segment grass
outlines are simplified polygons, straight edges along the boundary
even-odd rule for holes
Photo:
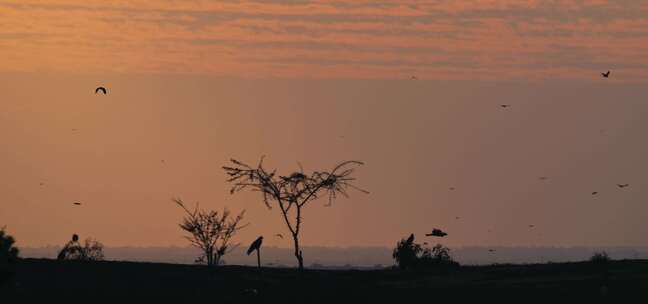
[[[501,299],[505,298],[534,300],[541,299],[576,299],[580,300],[607,298],[616,300],[645,295],[648,290],[648,261],[642,260],[611,261],[603,266],[586,262],[518,265],[464,266],[450,273],[420,272],[405,272],[391,269],[362,271],[358,270],[309,270],[299,273],[295,269],[267,268],[259,269],[241,266],[228,266],[209,268],[205,266],[107,261],[103,262],[60,262],[44,259],[23,259],[18,262],[12,295],[22,297],[47,294],[56,297],[132,297],[147,296],[194,298],[207,298],[222,302],[273,300],[308,303],[357,300],[363,303],[392,301],[400,303],[420,299]]]

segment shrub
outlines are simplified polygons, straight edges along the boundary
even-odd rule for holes
[[[84,241],[83,245],[78,242],[78,236],[75,234],[70,242],[67,243],[61,251],[58,256],[58,260],[67,260],[90,261],[99,261],[104,260],[105,257],[103,251],[104,245],[96,240],[89,238]]]
[[[18,248],[14,247],[15,239],[7,234],[6,233],[3,227],[0,231],[0,287],[3,287],[13,277],[15,270],[14,271],[15,264],[18,258],[19,251]]]

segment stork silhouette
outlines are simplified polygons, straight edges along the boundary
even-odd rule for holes
[[[249,255],[254,251],[258,252],[257,253],[257,256],[258,268],[261,268],[260,255],[260,249],[262,244],[263,238],[263,236],[260,236],[252,243],[247,251],[247,255]]]

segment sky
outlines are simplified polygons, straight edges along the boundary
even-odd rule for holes
[[[451,246],[648,246],[646,161],[648,146],[643,139],[646,130],[648,66],[648,3],[637,1],[236,1],[20,1],[0,1],[0,190],[0,223],[16,236],[20,247],[65,243],[72,233],[93,237],[110,246],[185,246],[178,224],[183,212],[170,199],[177,197],[209,209],[246,210],[247,227],[236,238],[245,244],[261,235],[288,234],[277,209],[267,210],[256,192],[230,195],[223,167],[231,157],[253,164],[265,154],[267,166],[289,174],[303,164],[305,171],[330,169],[345,159],[366,162],[357,172],[357,185],[371,193],[353,192],[326,208],[323,200],[305,209],[302,244],[310,246],[390,246],[413,232],[420,236],[438,227],[450,233],[442,242]],[[266,243],[287,248],[291,242],[267,236]],[[94,95],[96,86],[108,87],[108,95]],[[610,79],[600,76],[611,69]]]

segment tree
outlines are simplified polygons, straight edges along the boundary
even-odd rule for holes
[[[414,243],[414,238],[413,234],[407,239],[402,239],[397,243],[396,247],[393,251],[392,256],[398,265],[400,269],[411,269],[415,267],[418,263],[419,255],[424,251],[420,244]]]
[[[417,269],[427,269],[446,270],[458,267],[458,263],[454,261],[450,255],[450,249],[440,244],[438,244],[431,248],[423,247],[421,245],[414,242],[414,235],[412,234],[407,240],[403,239],[398,242],[394,250],[392,255],[400,269],[406,270]]]
[[[0,231],[0,288],[4,286],[6,282],[10,282],[13,276],[15,271],[14,266],[18,258],[19,250],[14,246],[15,242],[15,238],[5,233],[5,228],[1,228]]]
[[[230,177],[227,181],[233,184],[231,194],[246,189],[261,192],[264,204],[271,210],[273,201],[279,207],[282,217],[292,236],[294,245],[294,255],[298,261],[299,269],[302,270],[304,265],[303,256],[299,243],[302,221],[302,208],[308,205],[312,201],[323,196],[328,198],[329,207],[339,194],[348,197],[347,190],[351,188],[365,193],[369,192],[358,188],[350,183],[356,179],[352,177],[355,167],[364,164],[358,161],[346,161],[339,164],[330,172],[320,172],[316,171],[307,176],[301,167],[299,171],[286,176],[276,175],[276,170],[268,171],[263,166],[263,156],[257,167],[254,168],[234,159],[231,160],[233,167],[222,167]]]
[[[197,204],[193,211],[190,211],[180,199],[172,200],[185,211],[186,215],[183,220],[179,225],[181,229],[189,233],[191,235],[186,237],[194,247],[199,248],[204,253],[198,258],[197,262],[206,262],[208,266],[219,265],[223,256],[239,245],[230,246],[230,240],[239,230],[245,228],[248,224],[242,225],[241,222],[243,219],[245,211],[243,211],[236,217],[232,218],[229,210],[225,208],[222,212],[201,210]]]
[[[79,239],[78,235],[74,234],[72,238],[63,248],[58,255],[58,260],[66,260],[89,261],[100,261],[104,260],[105,256],[103,251],[104,245],[95,239],[89,238],[86,239],[83,244],[79,243]]]

